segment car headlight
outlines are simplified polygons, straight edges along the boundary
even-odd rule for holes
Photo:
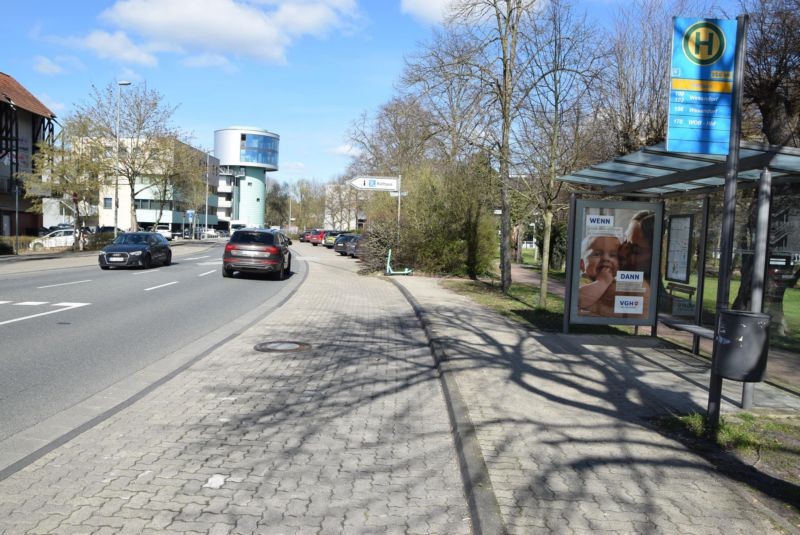
[[[141,255],[143,251],[138,250],[136,251],[132,251],[128,254],[131,256],[139,256]]]
[[[101,251],[103,250],[99,251],[99,256],[103,256],[105,255],[105,251]]]

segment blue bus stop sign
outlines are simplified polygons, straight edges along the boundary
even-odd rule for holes
[[[668,151],[678,152],[727,155],[729,151],[729,142],[732,112],[735,50],[737,24],[736,20],[700,19],[674,17],[667,141],[666,146]]]
[[[195,212],[194,210],[187,210],[186,213],[187,219],[190,224],[193,220]]]

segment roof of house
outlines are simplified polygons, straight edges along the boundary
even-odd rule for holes
[[[7,102],[12,103],[15,107],[23,109],[40,116],[54,118],[55,114],[50,110],[32,94],[7,73],[0,72],[0,102]]]

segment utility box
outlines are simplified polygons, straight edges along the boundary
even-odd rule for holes
[[[719,313],[719,320],[716,349],[712,365],[712,372],[727,379],[745,382],[759,382],[763,380],[767,362],[769,326],[771,318],[769,314],[747,311],[722,309]]]

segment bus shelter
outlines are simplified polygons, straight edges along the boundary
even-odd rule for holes
[[[702,343],[711,345],[718,308],[749,310],[760,303],[771,316],[769,351],[782,354],[781,364],[800,369],[800,289],[796,288],[800,273],[800,149],[747,142],[741,142],[739,152],[730,303],[716,303],[719,268],[726,156],[668,152],[662,143],[561,177],[561,181],[580,186],[571,203],[567,299],[564,324],[565,333],[573,323],[649,325],[656,336],[659,325],[690,334],[692,351],[698,354]],[[649,240],[652,251],[647,267],[637,265],[629,248],[639,227],[650,233]],[[604,286],[597,281],[610,279],[602,273],[616,262],[615,295],[593,300]],[[615,261],[613,248],[615,243],[621,244]]]

